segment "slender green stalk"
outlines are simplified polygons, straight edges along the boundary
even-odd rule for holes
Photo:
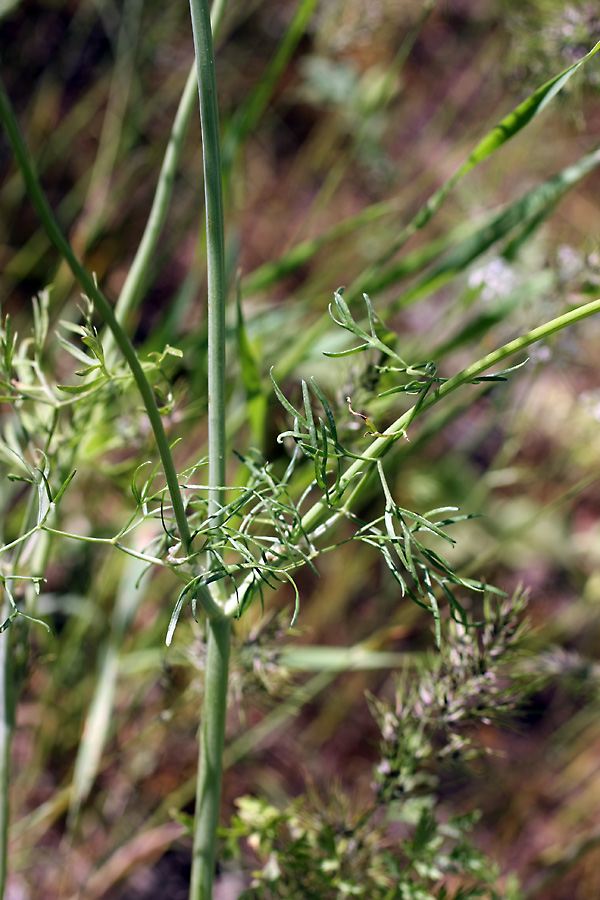
[[[144,404],[160,455],[179,533],[186,552],[191,551],[191,535],[187,521],[181,492],[170,448],[152,389],[144,373],[133,346],[126,333],[117,320],[110,304],[98,287],[94,278],[80,262],[58,224],[36,175],[3,84],[0,81],[0,117],[5,127],[14,153],[26,185],[27,191],[46,233],[60,254],[65,260],[79,283],[112,333],[116,344],[129,367]],[[208,615],[222,615],[221,608],[212,597],[207,588],[198,592],[198,600]]]
[[[209,399],[208,416],[209,438],[209,514],[215,516],[223,506],[225,477],[225,264],[222,183],[219,126],[214,57],[209,9],[207,0],[191,0],[190,6],[194,39],[200,108],[204,170],[207,244],[208,315],[208,387]]]
[[[14,640],[16,628],[10,627],[0,635],[0,678],[2,682],[2,690],[0,694],[0,898],[4,898],[7,874],[7,854],[9,823],[10,754],[15,725],[15,703],[17,688],[17,682],[14,663]],[[10,612],[7,604],[2,604],[3,621]]]
[[[192,66],[186,82],[177,111],[169,139],[152,204],[151,210],[140,242],[115,307],[115,317],[124,326],[129,315],[139,304],[147,283],[147,274],[151,266],[154,252],[164,225],[173,191],[175,176],[179,163],[187,129],[196,99],[196,73]],[[111,331],[103,340],[106,358],[110,361],[114,342]]]
[[[229,654],[230,644],[230,619],[222,618],[209,621],[208,641],[204,682],[204,703],[203,707],[196,792],[196,811],[190,891],[190,900],[212,900],[216,858],[217,830],[219,822],[227,703]]]
[[[210,16],[213,37],[217,35],[221,26],[225,12],[227,0],[214,0],[211,11]]]
[[[224,228],[220,139],[214,54],[208,0],[190,0],[199,94],[204,170],[206,222],[208,300],[208,395],[209,514],[217,525],[225,502],[225,458],[226,446],[225,423],[225,301]],[[220,810],[223,756],[228,684],[228,668],[230,637],[230,618],[214,618],[207,622],[207,651],[201,736],[199,750],[195,826],[190,893],[190,900],[211,900],[215,870],[217,831]]]

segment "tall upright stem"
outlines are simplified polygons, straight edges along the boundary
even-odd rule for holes
[[[209,395],[208,414],[209,440],[209,514],[214,517],[223,507],[225,475],[225,296],[224,231],[220,140],[214,56],[208,0],[190,0],[199,92],[204,173],[207,243],[208,315],[208,391]]]
[[[217,832],[220,808],[227,701],[230,636],[230,619],[220,618],[208,621],[206,667],[204,679],[204,700],[199,752],[196,797],[196,808],[190,893],[190,900],[212,900],[216,858]]]
[[[208,372],[209,514],[214,525],[218,525],[225,500],[225,299],[224,233],[221,154],[214,54],[208,0],[190,0],[199,92],[204,170],[207,245],[208,313]],[[218,615],[207,622],[207,651],[201,736],[200,742],[190,900],[212,900],[215,867],[217,830],[220,808],[222,773],[222,758],[225,734],[230,636],[230,619]]]
[[[4,898],[7,875],[7,858],[9,815],[10,754],[15,724],[15,697],[18,690],[18,676],[14,662],[14,640],[16,628],[10,627],[0,635],[0,676],[2,687],[0,694],[0,898]],[[2,609],[4,619],[10,610]]]

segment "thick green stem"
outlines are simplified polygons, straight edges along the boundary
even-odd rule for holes
[[[10,627],[0,635],[0,797],[0,898],[4,898],[7,874],[7,854],[9,821],[10,755],[15,724],[15,697],[17,689],[18,676],[15,670],[14,651],[14,628]],[[10,611],[3,603],[3,621]]]
[[[212,900],[215,873],[217,833],[220,809],[228,683],[228,671],[231,619],[221,618],[208,621],[206,667],[204,679],[204,696],[196,796],[196,819],[194,836],[190,900]]]
[[[199,94],[204,171],[207,253],[208,311],[208,379],[209,513],[215,526],[219,524],[225,500],[225,457],[226,447],[225,424],[225,299],[224,232],[221,153],[214,55],[208,0],[190,0]],[[216,618],[207,623],[207,651],[201,738],[199,752],[195,827],[190,900],[212,900],[215,869],[217,836],[220,806],[228,681],[228,665],[230,638],[230,619]]]
[[[224,233],[221,160],[218,109],[214,56],[209,8],[207,0],[191,0],[190,4],[196,60],[200,107],[204,169],[207,243],[208,317],[208,390],[209,396],[208,417],[209,439],[209,514],[215,517],[223,506],[225,477],[225,298]]]

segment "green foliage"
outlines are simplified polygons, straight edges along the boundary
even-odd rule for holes
[[[377,900],[431,900],[442,897],[453,898],[498,897],[492,886],[497,880],[497,871],[470,843],[468,835],[476,823],[475,816],[452,817],[445,822],[437,821],[431,807],[431,798],[424,798],[410,812],[408,824],[414,835],[405,840],[400,848],[391,848],[387,825],[381,821],[382,811],[367,810],[361,813],[346,802],[340,792],[319,801],[316,792],[280,811],[264,800],[246,797],[237,800],[238,812],[228,833],[230,843],[245,839],[263,865],[254,871],[252,887],[242,893],[243,900],[300,900],[307,897],[321,897],[325,900],[354,897],[371,897]],[[448,892],[440,886],[447,874],[468,878],[472,885]]]
[[[455,766],[483,752],[475,737],[478,724],[504,724],[523,703],[532,681],[509,677],[522,641],[524,597],[517,594],[511,602],[486,604],[486,621],[479,629],[454,623],[439,655],[399,681],[394,704],[371,697],[371,705],[382,734],[381,759],[375,770],[376,796],[367,804],[351,797],[341,784],[321,798],[315,789],[281,809],[262,799],[247,796],[237,800],[238,812],[226,834],[230,854],[238,855],[240,845],[246,845],[261,865],[254,871],[252,886],[241,895],[246,900],[299,900],[306,898],[372,897],[378,900],[465,900],[477,897],[518,900],[521,895],[513,879],[500,890],[498,869],[477,850],[470,836],[478,821],[477,813],[448,815],[437,794],[442,764],[450,759]]]
[[[480,750],[472,738],[479,725],[502,725],[510,721],[531,685],[531,679],[515,675],[514,657],[521,647],[524,629],[523,615],[525,597],[517,593],[510,602],[485,603],[484,620],[479,626],[454,623],[439,655],[429,660],[417,679],[407,677],[398,683],[395,708],[370,698],[383,736],[382,761],[378,768],[378,792],[384,804],[418,793],[423,783],[427,783],[426,768],[444,760],[467,760]]]

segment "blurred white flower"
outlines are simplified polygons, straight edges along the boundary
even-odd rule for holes
[[[473,271],[470,275],[468,281],[469,287],[474,289],[481,288],[481,298],[488,302],[500,297],[508,296],[518,283],[517,276],[509,264],[502,257],[496,257],[484,266]]]
[[[571,281],[580,276],[583,271],[585,263],[583,255],[569,245],[562,245],[557,249],[556,259],[559,279],[563,282]]]
[[[534,344],[528,352],[530,359],[534,362],[545,363],[550,361],[552,355],[549,346],[542,344]]]

